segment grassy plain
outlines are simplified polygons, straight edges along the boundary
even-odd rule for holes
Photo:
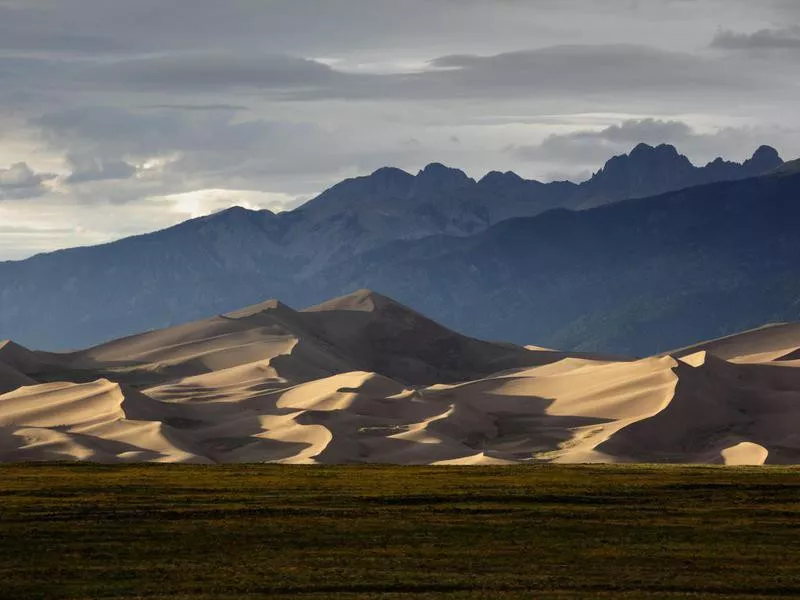
[[[800,469],[631,466],[395,467],[373,466],[310,467],[293,466],[49,465],[0,465],[0,599],[95,599],[104,598],[193,599],[286,598],[465,599],[556,598],[731,598],[800,597]]]

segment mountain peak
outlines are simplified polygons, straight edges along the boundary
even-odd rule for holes
[[[478,181],[479,184],[488,185],[498,185],[519,183],[525,180],[516,173],[512,171],[501,172],[495,170],[488,173]]]
[[[678,158],[682,156],[674,146],[670,144],[661,144],[654,146],[644,143],[640,143],[632,149],[627,158],[635,159],[653,156],[657,156],[663,158]]]
[[[277,215],[268,209],[250,209],[237,205],[232,206],[192,220],[193,221],[213,223],[230,222],[238,222],[250,220],[256,220],[260,221],[264,219],[268,220]]]
[[[236,215],[248,215],[256,213],[261,211],[251,209],[238,205],[234,205],[227,208],[214,212],[209,216],[220,216],[227,215],[231,216]],[[265,209],[265,212],[272,212],[269,211]]]
[[[458,177],[462,179],[468,179],[467,175],[459,169],[450,167],[438,162],[433,162],[428,164],[418,172],[418,176],[440,177],[445,176],[451,176]]]
[[[615,156],[608,160],[602,169],[595,174],[595,178],[599,177],[616,175],[623,171],[632,174],[639,178],[644,178],[651,174],[647,171],[673,169],[685,170],[695,168],[685,155],[680,154],[674,146],[667,144],[661,144],[655,147],[641,142],[628,153]]]
[[[681,187],[681,184],[689,179],[696,169],[686,156],[680,154],[674,146],[667,144],[661,144],[655,147],[641,142],[632,149],[630,153],[614,156],[589,180],[582,185],[590,204],[598,204],[614,200],[655,195],[664,191]]]
[[[754,152],[752,156],[753,159],[760,158],[776,158],[780,159],[780,156],[778,152],[774,147],[767,145],[760,145]]]
[[[655,147],[645,143],[639,143],[627,154],[616,155],[607,161],[602,169],[596,173],[595,177],[612,174],[619,171],[640,171],[640,177],[646,176],[646,170],[658,169],[660,170],[665,168],[686,170],[694,167],[687,157],[679,153],[675,146],[668,144],[661,144]]]
[[[784,162],[775,148],[766,145],[762,145],[753,153],[752,157],[744,162],[743,166],[753,170],[755,174],[760,174],[780,167]]]
[[[638,143],[628,154],[628,156],[631,157],[650,154],[657,148],[646,143]]]
[[[429,195],[435,195],[449,192],[475,182],[462,171],[458,169],[448,167],[440,163],[430,163],[417,173],[410,195],[415,196],[425,197]]]
[[[633,154],[647,152],[654,150],[655,147],[649,144],[643,142],[639,142],[628,154]]]
[[[373,171],[368,177],[385,181],[399,182],[403,182],[413,178],[413,175],[397,167],[385,166]]]
[[[381,198],[403,198],[408,194],[415,179],[414,176],[399,168],[386,166],[379,168],[370,174],[346,179],[335,184],[324,191],[295,210],[294,214],[308,213],[323,207],[324,214],[331,216],[329,211],[341,210],[361,206]]]

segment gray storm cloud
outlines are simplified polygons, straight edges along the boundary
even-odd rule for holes
[[[5,169],[0,169],[0,199],[17,199],[30,198],[42,195],[47,191],[44,184],[47,181],[55,178],[55,175],[46,173],[36,173],[25,161],[13,164]]]
[[[733,50],[800,50],[800,26],[771,29],[763,29],[750,33],[743,33],[726,30],[718,32],[714,37],[711,43],[712,47]]]

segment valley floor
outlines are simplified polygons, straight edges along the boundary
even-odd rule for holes
[[[618,466],[539,465],[476,467],[217,465],[84,465],[0,465],[0,598],[81,599],[110,598],[406,598],[729,598],[800,597],[800,537],[800,470],[780,467]]]

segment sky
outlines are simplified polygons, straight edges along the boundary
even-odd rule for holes
[[[492,170],[513,170],[524,177],[543,180],[587,178],[611,156],[628,151],[639,142],[673,144],[698,165],[719,156],[741,161],[763,143],[775,146],[786,160],[800,156],[800,76],[800,1],[789,0],[0,0],[0,260],[17,259],[60,248],[99,243],[161,228],[234,205],[278,211],[292,209],[338,181],[389,165],[415,172],[429,162],[443,162],[478,178]]]

